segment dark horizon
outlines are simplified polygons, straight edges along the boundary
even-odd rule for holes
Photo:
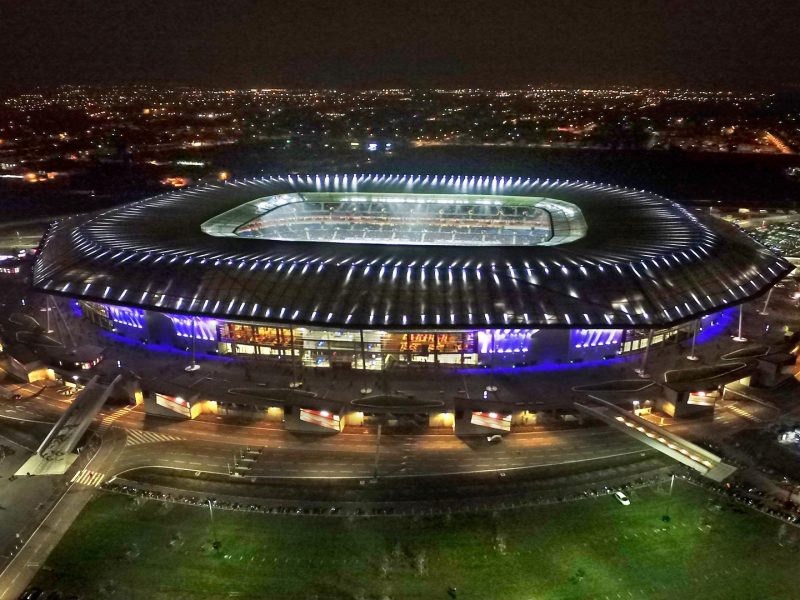
[[[152,88],[156,90],[228,90],[240,92],[267,90],[284,90],[290,92],[301,92],[308,91],[354,93],[399,90],[413,93],[435,91],[446,93],[467,90],[474,92],[514,92],[528,90],[578,91],[583,90],[605,91],[620,90],[684,91],[697,93],[766,94],[786,94],[792,97],[800,91],[800,83],[779,85],[770,88],[763,86],[708,86],[637,84],[612,82],[591,84],[578,82],[567,84],[556,82],[550,82],[507,85],[462,86],[454,85],[371,85],[367,86],[301,85],[218,85],[177,80],[142,81],[77,82],[62,82],[54,84],[33,83],[27,84],[8,84],[0,83],[0,97],[11,97],[17,94],[54,91],[58,89],[79,88],[102,90],[117,88]]]
[[[199,1],[110,3],[93,0],[71,3],[37,0],[5,6],[0,24],[0,91],[61,84],[106,85],[139,83],[224,88],[374,89],[385,88],[520,88],[555,83],[562,87],[614,87],[625,86],[726,90],[785,89],[800,85],[800,37],[796,35],[800,4],[777,1],[761,7],[747,0],[714,0],[678,9],[671,3],[655,0],[588,3],[571,0],[545,0],[534,5],[509,0],[491,6],[478,2],[386,2],[378,5],[360,0],[329,6],[322,2],[266,4],[238,1],[223,4]]]

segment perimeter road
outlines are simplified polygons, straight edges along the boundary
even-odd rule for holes
[[[69,483],[64,493],[0,575],[0,600],[17,600],[29,585],[41,566],[94,494],[95,489],[76,483]],[[101,471],[112,465],[118,452],[124,448],[124,436],[120,433],[112,430],[102,443],[97,453],[86,465]]]

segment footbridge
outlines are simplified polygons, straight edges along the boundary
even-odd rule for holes
[[[113,388],[120,380],[122,376],[118,375],[110,385],[100,384],[97,376],[93,377],[77,395],[47,435],[35,453],[17,471],[16,475],[57,475],[65,473],[77,457],[75,450],[79,442],[108,398]]]
[[[721,458],[705,449],[682,438],[653,423],[598,397],[590,395],[587,402],[575,402],[575,407],[583,414],[595,418],[632,437],[652,448],[697,471],[706,477],[720,483],[734,472],[736,468],[723,462]]]

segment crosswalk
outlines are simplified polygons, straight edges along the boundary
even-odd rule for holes
[[[153,443],[173,441],[181,441],[183,438],[177,436],[146,431],[132,430],[127,430],[126,446],[130,446],[149,443]]]
[[[101,473],[95,472],[87,469],[83,469],[75,474],[71,480],[73,483],[77,483],[91,487],[98,487],[103,482],[105,475]]]
[[[135,406],[125,406],[103,416],[103,417],[98,428],[98,432],[101,436],[106,430],[112,426],[115,421],[135,408]]]
[[[730,411],[745,419],[749,420],[755,423],[763,423],[764,421],[758,417],[743,409],[735,405],[730,404],[726,406]]]

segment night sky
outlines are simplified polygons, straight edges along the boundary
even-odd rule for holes
[[[800,83],[800,0],[527,0],[511,1],[387,0],[324,2],[300,0],[225,1],[37,0],[0,0],[0,88],[63,83],[107,83],[148,82],[240,87],[297,86],[322,87],[440,86],[605,85],[625,84],[714,88],[779,88]]]

